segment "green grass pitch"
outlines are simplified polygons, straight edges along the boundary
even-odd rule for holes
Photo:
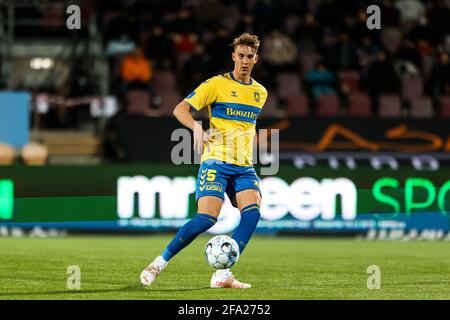
[[[146,236],[71,236],[64,238],[33,239],[27,238],[0,238],[0,299],[156,299],[160,300],[209,299],[227,300],[236,299],[450,299],[450,242],[398,242],[332,239],[310,239],[290,237],[275,237],[255,236],[232,270],[238,279],[252,284],[252,288],[247,290],[225,289],[209,289],[209,283],[213,270],[206,262],[203,251],[209,236],[204,234],[174,258],[152,287],[144,287],[140,284],[139,275],[143,268],[158,254],[171,239],[170,235]],[[367,286],[367,267],[375,264],[381,268],[381,289],[369,290]],[[72,265],[79,265],[81,272],[81,290],[69,290],[66,285],[68,277],[67,268]]]

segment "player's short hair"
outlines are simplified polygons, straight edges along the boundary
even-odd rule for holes
[[[240,45],[248,46],[250,47],[257,53],[258,50],[260,45],[260,41],[256,35],[254,35],[250,34],[246,32],[244,33],[243,33],[239,36],[235,38],[234,39],[232,44],[230,45],[235,49]]]

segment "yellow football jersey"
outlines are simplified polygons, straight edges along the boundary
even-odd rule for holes
[[[214,159],[241,166],[249,166],[253,164],[253,141],[255,134],[256,120],[267,98],[267,90],[260,84],[252,79],[250,84],[243,83],[234,79],[232,72],[213,77],[205,81],[184,99],[193,109],[197,111],[205,107],[208,107],[210,122],[210,134],[211,138],[208,144],[204,149],[201,160]]]

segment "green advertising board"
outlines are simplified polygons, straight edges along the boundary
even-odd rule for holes
[[[77,229],[140,230],[175,230],[196,213],[195,192],[195,182],[198,166],[149,165],[54,166],[30,167],[18,166],[0,167],[0,225],[31,227],[35,225]],[[420,171],[409,167],[396,170],[387,169],[375,170],[369,167],[335,170],[328,167],[314,167],[300,170],[291,165],[281,165],[277,176],[261,177],[261,189],[263,197],[260,220],[257,231],[286,230],[314,231],[318,230],[345,231],[358,231],[382,228],[401,229],[428,228],[449,230],[450,192],[450,169]],[[218,223],[210,231],[214,233],[230,232],[239,222],[239,212],[226,200]]]

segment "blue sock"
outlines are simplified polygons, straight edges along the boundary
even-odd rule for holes
[[[211,227],[217,222],[217,218],[213,216],[206,214],[196,214],[193,218],[181,227],[173,239],[166,248],[162,254],[164,260],[168,261],[179,252],[188,245],[200,234],[207,230]]]
[[[260,217],[260,207],[256,204],[252,204],[243,208],[241,212],[241,220],[239,225],[236,229],[232,237],[236,241],[239,247],[241,255],[250,239],[256,227]]]

